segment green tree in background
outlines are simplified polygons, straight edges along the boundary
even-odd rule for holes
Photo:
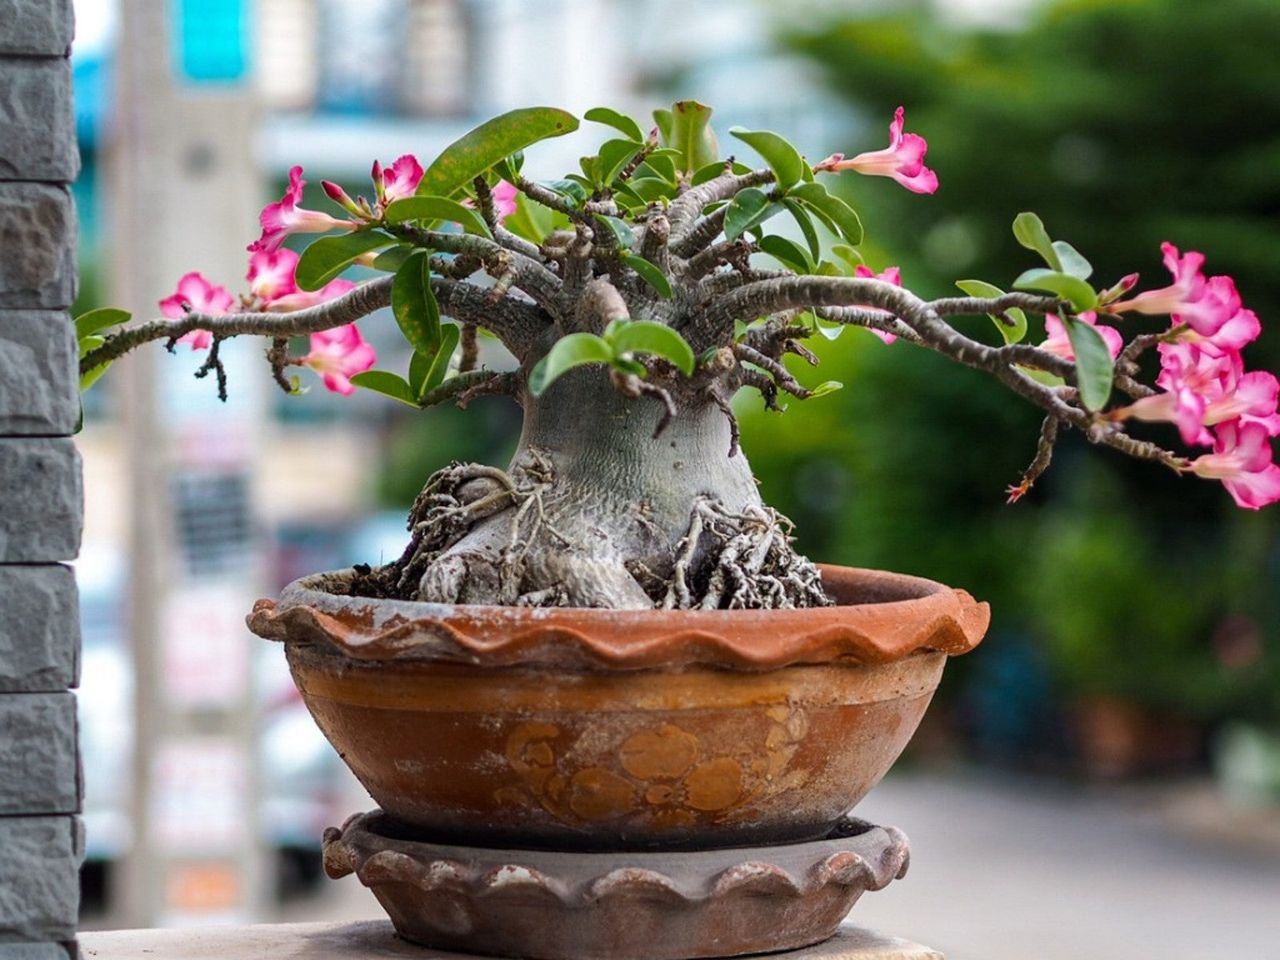
[[[804,427],[793,429],[752,410],[743,428],[767,497],[795,519],[802,549],[816,557],[910,571],[967,587],[995,606],[995,633],[1032,635],[1047,650],[1062,696],[1112,695],[1210,722],[1229,716],[1280,719],[1280,562],[1274,513],[1242,515],[1219,490],[1124,462],[1067,438],[1049,472],[1027,501],[1006,507],[1001,493],[1030,461],[1038,417],[982,380],[901,343],[888,347],[857,330],[843,334],[864,340],[859,349],[819,350],[848,389],[808,407]],[[787,38],[826,67],[832,83],[876,122],[832,148],[854,151],[879,139],[878,121],[904,102],[913,128],[926,135],[942,188],[931,198],[854,182],[873,235],[864,251],[875,269],[900,263],[907,283],[926,294],[945,295],[943,276],[973,276],[1008,286],[1010,264],[1037,265],[1016,245],[1008,226],[1019,210],[1037,210],[1053,233],[1087,252],[1102,280],[1140,269],[1147,285],[1167,282],[1158,247],[1162,239],[1206,253],[1209,272],[1233,274],[1245,299],[1268,324],[1280,324],[1280,135],[1280,5],[1270,0],[1140,0],[1126,3],[1074,2],[1049,5],[1020,33],[956,32],[922,11],[833,22]],[[1280,368],[1280,336],[1268,332],[1249,350],[1253,367]],[[1145,329],[1135,317],[1121,326],[1127,336]]]

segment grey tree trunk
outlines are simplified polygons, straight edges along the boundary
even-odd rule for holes
[[[505,507],[481,520],[433,559],[420,580],[418,594],[423,600],[481,603],[550,602],[621,609],[653,607],[656,594],[671,577],[678,546],[688,531],[696,503],[715,502],[728,515],[763,513],[764,508],[744,454],[729,455],[731,438],[728,420],[712,402],[681,406],[661,436],[653,437],[664,410],[656,399],[623,397],[600,368],[579,368],[561,377],[540,398],[524,397],[525,418],[520,443],[507,472],[521,490]],[[458,499],[473,502],[495,491],[494,480],[480,476]]]

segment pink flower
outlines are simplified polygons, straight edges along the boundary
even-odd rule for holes
[[[1103,305],[1109,304],[1136,286],[1139,279],[1139,274],[1135,272],[1122,277],[1116,284],[1099,294],[1099,303]]]
[[[841,171],[850,169],[865,175],[888,176],[912,192],[930,194],[936,192],[938,185],[937,175],[923,164],[928,142],[916,133],[903,133],[905,109],[900,105],[889,128],[890,140],[888,147],[878,151],[864,152],[847,161],[842,154],[835,154],[815,166],[815,170]]]
[[[875,279],[901,287],[901,279],[900,268],[896,266],[890,266],[877,275],[869,267],[859,264],[855,269],[854,276],[860,278]],[[893,344],[897,338],[896,334],[873,328],[868,329],[886,344]],[[873,307],[867,307],[866,309],[888,314],[890,311],[883,311]]]
[[[1184,323],[1201,336],[1212,337],[1241,310],[1241,301],[1230,276],[1217,276],[1206,279],[1202,272],[1205,256],[1192,250],[1182,256],[1173,244],[1166,242],[1162,244],[1165,264],[1173,276],[1173,283],[1161,289],[1141,293],[1129,300],[1113,304],[1109,309],[1115,314],[1133,310],[1147,315],[1170,314],[1175,323]]]
[[[335,279],[317,291],[308,291],[296,290],[269,303],[268,309],[273,312],[290,312],[315,306],[346,294],[356,287],[356,283],[343,279]]]
[[[254,253],[251,258],[246,279],[254,296],[269,304],[297,291],[295,279],[295,272],[300,256],[293,251],[286,248],[282,248],[273,252],[261,251]]]
[[[367,211],[362,211],[356,201],[351,198],[339,184],[328,180],[322,180],[321,185],[324,192],[329,199],[341,206],[352,215],[364,217]]]
[[[413,196],[424,174],[423,168],[414,156],[407,154],[400,157],[387,168],[383,168],[375,161],[372,174],[376,189],[384,207],[398,199]]]
[[[1195,343],[1207,352],[1217,355],[1223,355],[1238,352],[1258,337],[1261,331],[1261,324],[1255,312],[1242,307],[1211,336],[1203,337],[1193,331],[1188,331],[1182,335],[1182,339]]]
[[[1047,339],[1039,345],[1041,349],[1073,362],[1075,357],[1065,325],[1056,314],[1047,314],[1045,319]],[[1095,327],[1106,344],[1113,361],[1123,349],[1123,339],[1115,328],[1097,324],[1096,312],[1088,311],[1078,315],[1077,319]]]
[[[492,193],[495,213],[499,223],[516,212],[518,191],[514,185],[503,180],[493,188]]]
[[[1260,423],[1234,420],[1223,423],[1215,429],[1216,439],[1213,453],[1200,456],[1191,463],[1189,469],[1199,477],[1222,480],[1238,506],[1256,510],[1280,499],[1280,468],[1272,462],[1270,438],[1266,428]]]
[[[1224,389],[1222,393],[1207,404],[1203,423],[1210,426],[1236,419],[1251,423],[1260,423],[1267,431],[1269,436],[1280,434],[1280,418],[1277,414],[1277,403],[1280,398],[1280,381],[1270,373],[1262,371],[1253,371],[1242,374],[1229,391]]]
[[[375,349],[363,339],[354,322],[333,329],[312,334],[310,338],[311,351],[300,361],[321,375],[327,389],[345,395],[351,394],[355,388],[349,377],[371,369],[376,361]]]
[[[1156,383],[1166,392],[1136,402],[1111,414],[1118,419],[1133,417],[1140,420],[1172,422],[1177,425],[1183,440],[1189,444],[1213,445],[1214,437],[1205,427],[1236,420],[1260,424],[1272,437],[1280,432],[1280,418],[1277,414],[1277,401],[1280,396],[1280,383],[1273,375],[1263,372],[1245,373],[1240,354],[1213,355],[1194,343],[1174,343],[1159,345],[1162,367]]]
[[[294,166],[289,173],[289,185],[280,201],[268,205],[260,212],[261,237],[246,248],[252,252],[273,252],[279,249],[285,238],[291,234],[326,232],[332,229],[349,230],[358,225],[354,222],[338,219],[322,212],[303,209],[296,206],[301,200],[305,182],[302,178],[302,166]]]
[[[173,294],[158,302],[162,315],[171,319],[182,319],[191,311],[215,316],[226,314],[234,304],[234,298],[224,287],[213,284],[198,272],[189,272],[180,279]],[[212,342],[212,333],[207,330],[193,330],[178,338],[177,342],[188,344],[192,350],[208,349]]]

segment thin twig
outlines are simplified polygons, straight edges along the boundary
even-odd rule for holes
[[[1025,471],[1019,484],[1007,488],[1008,503],[1013,503],[1022,498],[1050,465],[1059,427],[1059,419],[1051,414],[1044,419],[1041,426],[1035,457]]]

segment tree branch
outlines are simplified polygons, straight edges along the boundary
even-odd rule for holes
[[[829,307],[814,309],[817,316],[827,321],[881,331],[918,344],[920,340],[915,331],[896,317],[887,312],[861,309],[854,307]]]
[[[253,312],[211,315],[193,311],[180,319],[155,319],[108,336],[105,343],[82,358],[80,368],[82,374],[110,362],[144,344],[160,340],[174,340],[194,330],[209,330],[218,340],[247,335],[267,337],[276,340],[323,331],[357,321],[390,304],[391,277],[383,277],[363,283],[342,296],[310,308],[287,313]],[[497,304],[489,303],[487,290],[468,283],[437,277],[432,282],[442,313],[466,323],[480,323],[497,335],[516,357],[521,359],[552,321],[546,313],[534,305],[508,297]]]
[[[82,374],[109,362],[146,343],[178,338],[194,330],[210,330],[216,337],[225,338],[243,335],[257,335],[275,338],[283,338],[326,330],[356,321],[390,303],[391,277],[383,277],[364,283],[340,297],[319,305],[290,313],[255,312],[214,316],[193,311],[180,319],[161,319],[149,321],[108,336],[105,343],[82,358],[80,368]]]
[[[700,216],[704,207],[711,203],[728,199],[743,189],[772,182],[775,178],[771,170],[761,169],[740,176],[729,172],[688,190],[671,204],[668,211],[670,223],[673,249],[678,247],[685,237],[694,221]]]
[[[701,218],[682,236],[678,242],[672,244],[672,252],[683,258],[690,258],[713,243],[723,230],[728,208],[725,204],[711,213]]]
[[[470,234],[448,233],[426,230],[405,224],[396,224],[385,227],[389,232],[418,246],[439,252],[474,256],[491,276],[497,279],[510,274],[512,284],[527,293],[537,304],[555,315],[561,282],[540,260],[506,248],[490,238]]]
[[[1058,420],[1083,431],[1090,442],[1110,447],[1133,457],[1162,463],[1178,471],[1186,468],[1187,460],[1154,444],[1137,440],[1094,414],[1063,399],[1056,390],[1032,380],[1017,367],[1024,364],[1051,371],[1061,370],[1074,380],[1074,363],[1064,369],[1062,358],[1027,345],[995,348],[968,338],[944,322],[928,303],[904,288],[869,278],[792,276],[751,283],[727,293],[697,317],[688,338],[696,351],[730,339],[735,317],[755,317],[792,309],[869,305],[890,311],[917,334],[921,344],[958,362],[991,375]],[[964,298],[964,312],[995,313],[997,301]],[[1041,306],[1056,306],[1058,301],[1041,297]]]
[[[1055,312],[1064,306],[1063,302],[1053,297],[1020,292],[1010,292],[995,298],[957,297],[940,298],[928,302],[928,307],[940,316],[991,314],[1000,315],[1013,307],[1041,314]]]

